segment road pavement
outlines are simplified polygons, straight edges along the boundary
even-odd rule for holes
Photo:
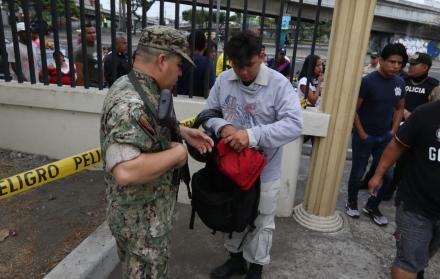
[[[363,215],[358,219],[352,219],[346,216],[344,212],[344,206],[347,194],[347,183],[351,164],[348,160],[345,166],[336,207],[344,220],[343,230],[333,233],[321,233],[308,230],[297,223],[292,217],[286,218],[276,218],[276,226],[271,253],[271,263],[264,268],[263,278],[272,279],[280,278],[297,279],[383,279],[390,278],[389,270],[395,254],[395,241],[393,236],[396,226],[394,219],[395,209],[392,200],[381,203],[381,209],[384,215],[390,219],[388,226],[380,227],[374,224],[369,217]],[[214,235],[204,226],[200,219],[196,217],[194,230],[189,230],[188,226],[190,218],[190,206],[179,204],[177,207],[176,218],[172,234],[170,266],[170,278],[177,279],[207,279],[210,271],[225,260],[228,255],[222,244],[222,235],[218,233]],[[302,156],[295,199],[295,204],[301,203],[304,197],[310,160],[310,156]],[[429,266],[426,270],[425,278],[436,278],[440,271],[440,258],[438,254],[431,261]],[[108,279],[121,279],[121,269],[119,264]],[[362,190],[359,194],[359,206],[363,206],[367,198],[367,192]]]

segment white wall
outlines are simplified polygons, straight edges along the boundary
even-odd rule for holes
[[[0,81],[0,148],[15,150],[36,154],[46,155],[53,158],[62,158],[86,151],[99,146],[99,131],[101,110],[106,90],[100,91],[95,89],[71,88],[66,86],[60,87],[53,85],[46,86],[41,84],[36,84],[9,82]],[[298,139],[284,147],[282,167],[282,188],[279,201],[278,216],[290,216],[292,212],[302,145],[302,139]],[[329,119],[329,115],[317,112],[304,111],[304,135],[326,136]],[[205,100],[201,98],[176,97],[174,102],[177,115],[179,119],[184,119],[195,115],[203,109]],[[181,187],[178,201],[187,203],[186,187]],[[201,168],[202,164],[190,159],[191,174]]]

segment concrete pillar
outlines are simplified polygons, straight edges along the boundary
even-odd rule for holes
[[[335,210],[345,159],[348,140],[353,125],[354,113],[361,80],[361,74],[373,19],[376,4],[376,0],[336,0],[333,16],[328,58],[328,65],[325,75],[325,86],[321,110],[331,115],[329,130],[326,138],[317,138],[314,142],[311,161],[311,165],[304,202],[296,207],[294,217],[301,225],[313,230],[325,232],[339,231],[343,224],[341,216]]]

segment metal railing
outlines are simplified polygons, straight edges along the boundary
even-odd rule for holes
[[[43,6],[42,1],[18,1],[22,4],[18,7],[15,0],[4,1],[0,8],[0,21],[3,21],[1,12],[7,12],[9,26],[0,26],[0,49],[2,57],[2,63],[1,68],[4,75],[4,80],[9,81],[14,77],[21,83],[26,80],[33,84],[37,82],[49,84],[48,61],[50,61],[56,70],[55,74],[52,78],[52,83],[63,86],[61,67],[59,59],[51,60],[51,53],[58,53],[64,48],[69,62],[69,79],[68,84],[72,87],[77,86],[78,78],[75,72],[75,63],[82,63],[82,73],[85,88],[91,87],[90,73],[88,55],[86,25],[92,23],[96,29],[96,41],[94,47],[96,54],[96,64],[98,75],[98,87],[101,91],[107,84],[104,79],[103,68],[103,36],[102,19],[104,15],[101,9],[101,0],[94,1],[94,13],[87,15],[84,0],[79,0],[79,21],[73,21],[71,6],[73,1],[69,0],[64,0],[64,11],[60,14],[57,8],[57,0],[51,0],[49,10]],[[175,4],[173,27],[188,31],[192,36],[191,48],[190,53],[194,55],[194,44],[196,28],[196,11],[205,8],[209,8],[207,28],[203,30],[207,36],[208,51],[206,51],[207,61],[205,67],[212,66],[210,53],[213,31],[218,43],[220,34],[225,44],[234,31],[249,29],[249,18],[259,16],[259,25],[254,29],[259,29],[260,36],[265,39],[266,24],[269,18],[275,19],[275,57],[278,50],[284,46],[280,39],[282,17],[285,13],[286,0],[279,0],[279,14],[269,14],[267,10],[268,4],[274,5],[266,0],[260,0],[262,10],[258,11],[248,9],[248,0],[232,1],[235,9],[231,9],[231,0],[217,0],[200,1],[194,0],[182,1],[166,1]],[[116,31],[126,32],[128,44],[127,54],[129,70],[132,66],[133,38],[134,29],[132,19],[141,13],[141,24],[143,28],[147,26],[148,10],[151,6],[151,1],[143,0],[126,0],[125,5],[127,13],[125,30],[117,30],[119,21],[115,0],[110,0],[110,12],[105,15],[110,17],[111,24],[110,33],[110,42],[112,54],[116,53]],[[295,21],[295,34],[291,65],[289,71],[289,77],[291,81],[294,75],[299,35],[302,29],[301,14],[304,0],[299,0],[297,15],[292,17]],[[74,50],[73,36],[74,24],[78,25],[81,32],[81,51],[82,61],[75,61]],[[314,54],[321,7],[321,0],[317,0],[315,23],[310,53]],[[192,11],[192,18],[189,24],[180,24],[182,5],[189,5]],[[214,10],[214,1],[220,9],[225,14],[224,27],[219,27],[218,14],[215,31],[212,24],[216,18]],[[48,31],[44,19],[48,19],[52,22],[50,26],[53,34],[53,50],[46,49],[46,35]],[[35,22],[38,26],[39,51],[33,45],[31,30],[31,22]],[[159,5],[159,17],[158,24],[166,25],[164,0],[160,0]],[[205,71],[204,76],[203,94],[206,99],[209,93],[210,76],[209,71]],[[240,14],[242,17],[241,28],[233,27],[230,20],[231,13]],[[17,24],[17,18],[21,13],[25,26],[25,35],[18,37]],[[194,68],[189,67],[189,97],[193,97],[194,85]],[[22,65],[20,57],[24,51],[24,45],[27,51],[28,64]],[[116,63],[112,63],[112,76],[114,81],[117,73]],[[11,44],[6,44],[6,31],[9,27]],[[25,79],[23,67],[29,67],[29,76]],[[137,6],[140,1],[142,10],[133,11],[133,7]],[[9,62],[15,60],[13,72],[10,71]],[[225,71],[227,59],[225,54],[222,67]],[[15,59],[8,58],[8,53],[13,55]],[[309,75],[314,68],[309,65]],[[237,3],[243,3],[242,7],[237,8]],[[42,62],[35,67],[35,60]],[[66,40],[62,42],[60,36],[65,36]],[[254,6],[258,0],[252,2]]]

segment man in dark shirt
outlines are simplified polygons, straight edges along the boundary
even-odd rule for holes
[[[115,80],[124,75],[128,74],[129,71],[127,51],[128,47],[127,39],[125,33],[121,32],[116,32],[116,53],[110,52],[106,57],[104,61],[104,75],[108,85],[108,87],[112,87],[111,86]],[[116,71],[113,74],[113,68]]]
[[[271,59],[269,62],[269,67],[279,72],[284,75],[284,76],[289,77],[290,71],[290,62],[286,57],[286,50],[287,49],[281,48],[277,53],[275,58]]]
[[[415,110],[410,118],[403,124],[394,138],[384,151],[374,175],[368,183],[369,191],[372,196],[382,184],[382,179],[387,170],[393,165],[405,151],[409,156],[408,167],[399,186],[396,197],[396,221],[397,227],[395,232],[397,251],[395,260],[392,269],[392,279],[414,278],[423,278],[423,271],[427,265],[429,260],[439,248],[440,244],[440,121],[440,100],[421,106]]]
[[[89,87],[99,87],[98,76],[99,76],[97,55],[96,44],[96,30],[94,26],[90,24],[86,24],[85,28],[86,36],[86,42],[82,42],[86,44],[86,58],[87,64],[84,66],[83,61],[82,44],[74,51],[74,60],[76,68],[77,74],[77,85],[85,86],[84,81],[83,70],[86,66],[88,70],[89,82]]]
[[[353,218],[358,218],[360,216],[357,205],[357,199],[361,179],[364,173],[370,156],[373,156],[373,166],[377,163],[385,147],[389,142],[394,134],[396,133],[403,115],[404,104],[405,86],[404,81],[395,75],[400,71],[403,60],[403,54],[401,48],[394,44],[389,44],[383,48],[379,61],[380,65],[380,69],[364,77],[362,81],[359,94],[354,122],[354,129],[352,137],[352,167],[348,184],[348,200],[346,206],[346,214]],[[382,198],[382,189],[377,196],[370,197],[366,205],[363,209],[364,213],[368,214],[377,225],[384,225],[388,224],[387,218],[381,214],[378,208]],[[386,173],[386,181],[385,185],[389,185],[392,175],[391,170]]]
[[[428,76],[429,70],[432,64],[432,59],[427,53],[417,53],[409,59],[409,66],[408,75],[405,79],[406,87],[404,118],[406,120],[410,117],[411,113],[419,106],[432,100],[431,91],[440,84],[437,79]],[[387,201],[391,199],[395,190],[399,184],[406,167],[408,159],[408,155],[403,154],[397,162],[394,171],[394,176],[390,187],[384,192],[383,199]],[[371,169],[371,174],[366,181],[374,174],[374,165]]]
[[[182,76],[179,78],[177,86],[177,91],[179,95],[188,95],[192,94],[194,96],[205,97],[205,88],[208,93],[215,81],[215,75],[214,66],[208,60],[209,58],[203,54],[207,46],[207,41],[205,35],[200,30],[196,30],[194,34],[195,36],[193,45],[192,35],[189,36],[188,39],[190,46],[194,45],[194,50],[192,58],[196,66],[195,68],[190,67],[186,64],[184,64],[182,72]],[[192,92],[190,86],[191,72],[193,69],[193,83]],[[207,88],[204,87],[207,85]]]

